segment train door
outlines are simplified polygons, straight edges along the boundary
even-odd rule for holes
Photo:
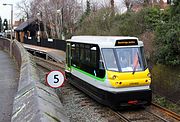
[[[70,70],[71,62],[71,44],[67,42],[66,47],[66,64],[67,68],[65,69]]]

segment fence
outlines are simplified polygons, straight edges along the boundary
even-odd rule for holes
[[[24,43],[27,44],[35,45],[45,47],[56,49],[65,51],[66,49],[66,44],[65,40],[54,39],[50,40],[46,39],[41,39],[40,43],[39,41],[38,43],[37,38],[33,37],[31,38],[33,39],[29,39],[25,38],[24,41]]]

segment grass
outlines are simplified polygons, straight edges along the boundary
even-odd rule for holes
[[[155,94],[153,94],[153,102],[157,104],[170,110],[178,114],[180,114],[180,105],[175,103],[171,101],[166,99],[165,97]]]

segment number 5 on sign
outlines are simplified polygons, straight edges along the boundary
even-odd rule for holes
[[[48,73],[46,78],[46,82],[50,87],[54,88],[58,88],[62,86],[64,82],[64,76],[62,72],[57,70],[56,71],[52,71]]]

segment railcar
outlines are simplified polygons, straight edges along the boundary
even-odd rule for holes
[[[70,83],[84,92],[102,104],[107,105],[111,107],[116,109],[124,106],[149,105],[151,104],[152,97],[152,93],[150,87],[151,82],[151,78],[149,70],[145,59],[143,46],[143,42],[138,40],[138,38],[134,37],[109,36],[73,36],[72,38],[66,41],[66,60],[65,71],[66,77]]]

